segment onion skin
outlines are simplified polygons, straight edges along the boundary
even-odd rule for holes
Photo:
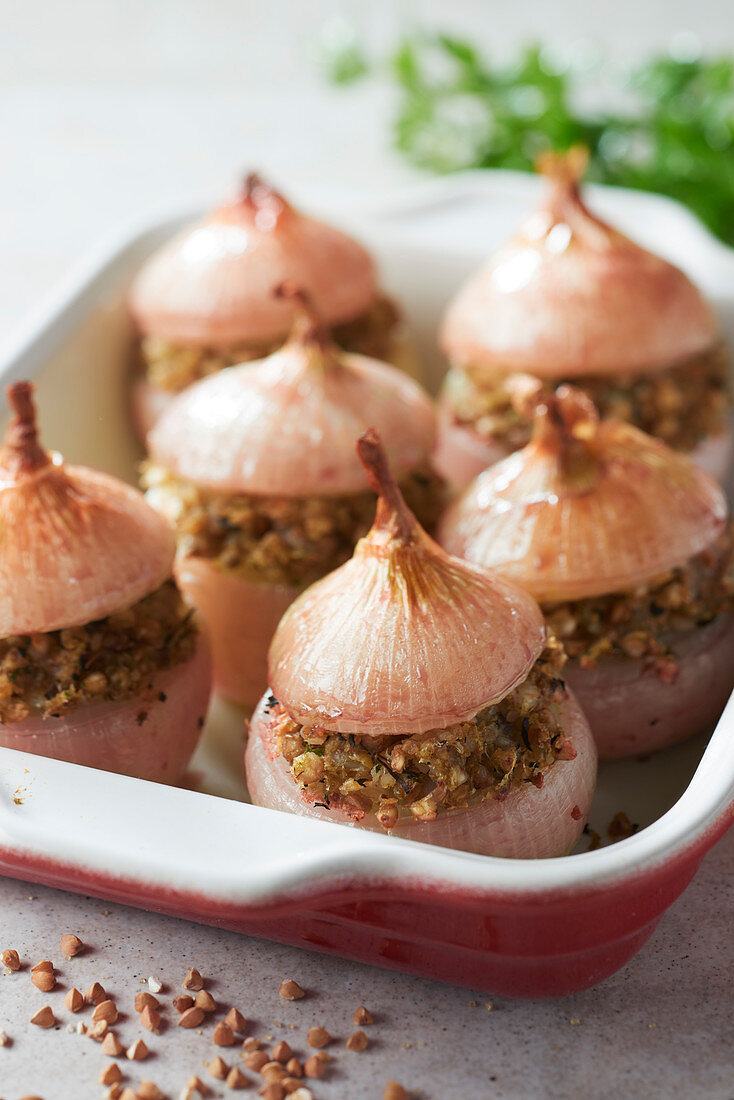
[[[428,460],[435,437],[435,415],[431,399],[417,384],[396,369],[366,357],[328,350],[327,357],[293,341],[265,360],[229,368],[193,384],[175,398],[147,438],[152,458],[177,476],[221,492],[237,492],[287,496],[330,495],[365,491],[369,483],[353,449],[356,438],[372,425],[382,434],[399,479]]]
[[[208,705],[211,683],[209,647],[204,634],[199,632],[194,655],[187,661],[153,675],[149,689],[134,698],[78,706],[57,719],[38,716],[0,726],[0,746],[153,781],[173,784],[181,782],[200,735]]]
[[[661,681],[653,669],[643,669],[638,661],[622,657],[601,659],[595,668],[583,669],[577,661],[569,660],[563,671],[564,679],[577,696],[592,729],[601,759],[607,760],[657,751],[705,730],[718,719],[734,686],[734,617],[722,615],[708,625],[664,639],[676,655],[679,673],[673,684]]]
[[[0,635],[43,633],[100,619],[133,604],[160,586],[171,575],[176,541],[164,520],[152,509],[140,492],[105,474],[82,467],[65,467],[60,456],[47,454],[38,439],[32,384],[19,381],[6,390],[15,417],[8,426],[0,457]]]
[[[158,420],[168,408],[176,395],[174,391],[166,390],[149,382],[147,378],[140,376],[133,380],[130,393],[130,412],[131,424],[135,435],[144,445],[148,435]]]
[[[575,151],[549,158],[545,169],[552,181],[548,197],[523,225],[517,237],[496,253],[459,291],[446,310],[440,333],[440,345],[453,364],[497,370],[526,372],[546,380],[572,379],[589,374],[645,373],[666,368],[709,350],[719,339],[715,316],[699,292],[681,270],[647,251],[594,216],[580,198],[578,180],[583,168]]]
[[[722,484],[726,484],[731,470],[734,457],[734,433],[730,426],[715,435],[705,437],[690,454],[690,459]]]
[[[291,279],[308,290],[328,324],[335,324],[353,319],[368,310],[378,290],[374,264],[365,249],[340,230],[300,214],[257,177],[248,177],[240,199],[223,207],[198,224],[184,230],[155,253],[140,271],[130,291],[129,308],[138,331],[185,344],[221,347],[271,340],[287,334],[294,312],[292,304],[272,298],[271,290],[285,279]]]
[[[527,446],[481,474],[449,508],[439,524],[438,539],[448,551],[501,574],[531,592],[540,602],[580,599],[633,588],[691,558],[711,544],[723,530],[727,519],[727,501],[716,482],[686,458],[631,426],[615,420],[594,421],[592,404],[578,391],[563,386],[537,408],[533,438]]]
[[[456,421],[445,399],[438,403],[436,443],[432,459],[435,469],[448,483],[450,487],[456,490],[464,489],[478,474],[506,456],[509,451],[496,441],[484,439],[468,425],[462,424]]]
[[[175,575],[182,592],[195,607],[208,628],[212,650],[214,685],[222,695],[249,708],[254,707],[267,685],[267,654],[269,644],[282,615],[299,593],[299,589],[286,586],[259,584],[220,570],[205,559],[194,557],[181,557],[176,562]]]
[[[583,830],[594,791],[596,775],[596,751],[585,717],[570,692],[561,709],[564,731],[578,753],[573,760],[557,760],[544,774],[543,786],[539,789],[530,784],[514,790],[502,801],[491,799],[471,808],[440,813],[431,823],[410,819],[400,819],[390,835],[477,854],[511,858],[547,858],[567,854],[575,845]],[[385,831],[373,815],[354,823],[345,814],[306,802],[284,758],[270,759],[266,746],[270,740],[270,719],[266,709],[268,697],[263,697],[252,718],[245,758],[248,789],[253,803],[269,808],[381,832]]]
[[[434,467],[453,489],[460,491],[487,468],[507,456],[509,452],[495,441],[482,439],[469,425],[458,423],[443,403],[439,401],[436,444],[433,456]],[[721,483],[725,483],[732,466],[734,455],[734,434],[731,429],[726,430],[703,439],[687,457]]]
[[[292,719],[306,726],[321,725],[345,734],[369,731],[374,735],[412,734],[468,720],[491,703],[498,701],[524,679],[543,648],[545,637],[543,616],[534,600],[516,587],[491,574],[449,557],[416,524],[418,546],[387,545],[384,551],[375,537],[379,532],[379,514],[374,528],[357,546],[353,559],[310,587],[291,605],[278,626],[269,653],[269,683]]]
[[[136,377],[132,383],[130,401],[130,412],[132,428],[137,438],[145,444],[147,436],[158,420],[176,397],[176,392],[153,385],[144,377]],[[395,367],[418,383],[422,376],[422,365],[416,349],[409,334],[402,329],[391,337],[389,354],[385,356],[384,362]]]

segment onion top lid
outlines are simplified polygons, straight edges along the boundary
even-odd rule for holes
[[[0,635],[39,633],[84,624],[130,606],[162,584],[171,574],[175,547],[173,537],[165,523],[147,503],[141,493],[110,476],[83,467],[67,466],[59,455],[46,452],[39,442],[32,384],[19,381],[5,389],[13,415],[0,450]]]
[[[140,332],[183,344],[227,348],[276,340],[287,335],[294,311],[290,301],[273,299],[270,288],[288,278],[307,289],[329,326],[351,320],[368,311],[377,291],[376,271],[370,256],[360,244],[338,229],[300,213],[256,173],[249,174],[238,197],[198,223],[183,230],[154,253],[142,267],[132,287],[128,306]]]
[[[670,367],[709,350],[719,339],[715,317],[695,286],[680,269],[645,249],[594,215],[582,199],[579,182],[588,158],[585,150],[577,146],[564,153],[546,153],[537,165],[550,184],[543,202],[521,227],[519,233],[462,286],[450,304],[442,322],[441,341],[444,351],[456,365],[491,370],[523,371],[548,379],[572,379],[580,376],[653,371]]]
[[[541,393],[537,399],[533,434],[529,445],[481,473],[449,508],[440,522],[438,539],[447,550],[500,573],[526,589],[540,601],[571,600],[628,591],[681,564],[708,547],[724,529],[728,512],[724,494],[713,478],[681,454],[630,425],[614,419],[599,420],[593,404],[580,390],[564,385],[554,393]]]
[[[317,725],[346,734],[392,735],[417,733],[467,720],[506,695],[525,678],[545,644],[543,616],[534,600],[508,581],[446,554],[422,529],[404,501],[390,469],[377,432],[369,431],[360,438],[357,449],[379,499],[371,532],[358,543],[351,560],[307,589],[285,613],[272,642],[269,655],[269,679],[273,692],[293,719],[309,727]]]
[[[275,289],[274,296],[292,303],[296,315],[290,338],[280,350],[262,360],[228,368],[199,381],[175,397],[147,438],[152,459],[176,475],[199,485],[224,491],[293,497],[359,492],[368,489],[368,481],[354,448],[354,440],[372,424],[380,430],[398,478],[427,462],[434,442],[435,418],[433,403],[420,386],[396,368],[376,360],[344,352],[335,345],[308,293],[300,287],[288,282]]]

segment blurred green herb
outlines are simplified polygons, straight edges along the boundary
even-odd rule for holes
[[[717,236],[734,245],[734,59],[653,57],[629,74],[613,92],[614,109],[590,107],[589,102],[597,97],[596,72],[557,67],[543,48],[527,48],[513,65],[492,65],[468,42],[445,35],[417,35],[404,40],[392,58],[389,70],[401,90],[393,136],[398,149],[415,164],[441,173],[464,168],[497,167],[530,170],[540,151],[583,142],[590,150],[589,179],[667,194],[688,205]]]

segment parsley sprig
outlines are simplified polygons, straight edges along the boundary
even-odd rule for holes
[[[734,58],[656,56],[626,74],[604,99],[615,101],[613,107],[593,105],[599,98],[594,70],[555,64],[543,47],[527,47],[511,65],[493,64],[468,42],[445,34],[406,37],[392,57],[387,69],[400,90],[393,136],[397,149],[415,165],[439,172],[486,166],[530,170],[539,152],[583,142],[590,149],[589,179],[666,194],[686,204],[720,238],[734,245]],[[366,58],[360,55],[360,63],[350,67],[355,79],[371,69]]]

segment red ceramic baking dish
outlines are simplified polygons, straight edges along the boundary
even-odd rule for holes
[[[649,937],[664,911],[689,883],[705,853],[734,821],[734,703],[730,703],[714,731],[650,758],[603,764],[589,826],[607,840],[609,823],[622,812],[633,825],[625,839],[590,850],[587,836],[574,854],[560,859],[528,861],[487,858],[289,816],[249,805],[240,779],[244,712],[217,699],[195,760],[191,790],[168,787],[8,750],[0,750],[0,869],[2,873],[492,992],[523,997],[554,996],[593,985],[623,965]],[[0,364],[3,383],[26,376],[37,382],[43,437],[69,460],[95,466],[133,481],[139,453],[127,423],[126,389],[132,336],[123,303],[125,290],[141,261],[181,223],[177,218],[125,236],[75,275],[26,327]],[[533,179],[508,173],[481,173],[423,185],[369,211],[342,204],[342,219],[376,254],[386,284],[404,304],[436,388],[441,366],[432,348],[440,310],[460,281],[533,200],[538,186]],[[593,197],[602,214],[685,268],[716,304],[731,340],[734,320],[734,257],[674,203],[656,197],[599,189]]]

